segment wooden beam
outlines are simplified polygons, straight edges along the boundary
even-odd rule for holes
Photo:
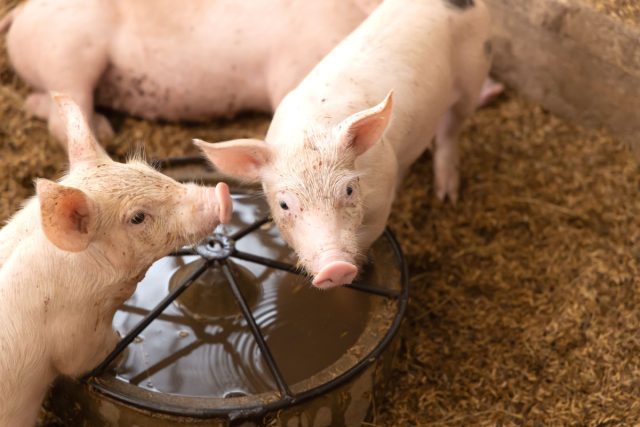
[[[494,73],[497,78],[553,112],[585,126],[608,128],[612,134],[630,144],[636,149],[640,149],[640,25],[634,26],[599,12],[579,0],[531,0],[523,1],[501,0],[486,0],[492,12],[494,27]]]

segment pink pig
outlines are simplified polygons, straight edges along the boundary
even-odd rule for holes
[[[58,375],[78,376],[98,364],[115,345],[118,338],[112,327],[112,319],[117,307],[130,296],[150,265],[173,249],[202,239],[220,223],[228,221],[231,213],[231,201],[226,184],[220,183],[215,189],[178,183],[141,162],[117,163],[107,157],[94,138],[78,107],[67,96],[56,96],[69,137],[70,172],[58,183],[43,179],[36,181],[37,194],[0,233],[0,241],[12,241],[13,249],[6,252],[0,271],[0,413],[0,426],[29,426],[35,423],[40,405],[50,383]]]
[[[317,62],[357,26],[380,0],[190,0],[182,3],[171,0],[30,0],[12,11],[0,25],[6,28],[10,26],[7,43],[10,60],[17,73],[36,91],[27,98],[26,107],[31,113],[48,121],[51,132],[64,142],[64,127],[51,105],[48,92],[52,90],[68,93],[79,104],[84,115],[90,119],[99,139],[109,138],[114,133],[105,117],[94,113],[94,95],[97,104],[151,119],[202,121],[215,117],[233,115],[242,110],[273,111],[285,94],[298,84]]]
[[[265,141],[245,139],[213,144],[196,142],[216,167],[227,174],[262,183],[273,216],[284,238],[297,252],[300,264],[314,276],[313,285],[323,288],[351,283],[368,248],[383,232],[396,191],[409,167],[432,143],[434,136],[435,192],[439,199],[457,200],[459,183],[458,134],[464,121],[483,100],[480,96],[491,97],[499,87],[487,80],[491,59],[490,22],[488,10],[482,0],[386,0],[353,32],[320,62],[302,82],[278,106]]]

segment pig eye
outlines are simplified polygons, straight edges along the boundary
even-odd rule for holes
[[[144,212],[137,212],[132,218],[130,222],[135,225],[138,225],[144,222],[146,218],[146,216]]]
[[[289,208],[286,202],[282,201],[281,202],[280,200],[279,205],[283,210],[288,210]]]
[[[353,193],[353,189],[351,185],[347,186],[346,191],[347,195],[349,196]]]

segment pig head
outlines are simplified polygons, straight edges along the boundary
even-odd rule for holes
[[[199,140],[195,141],[212,163],[222,172],[248,181],[261,182],[274,220],[286,242],[295,250],[300,264],[313,278],[313,285],[323,289],[351,283],[357,275],[359,266],[364,258],[363,250],[369,242],[363,242],[366,191],[361,184],[362,172],[357,166],[358,159],[379,143],[391,116],[392,101],[390,93],[382,103],[352,115],[330,129],[294,134],[282,130],[288,123],[280,123],[276,114],[266,141],[247,139],[210,144]]]

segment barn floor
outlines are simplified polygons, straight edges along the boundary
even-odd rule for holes
[[[630,27],[637,27],[640,23],[640,3],[636,0],[579,0],[589,5],[599,12],[604,13],[616,19],[620,20]]]
[[[577,128],[511,94],[493,106],[479,112],[468,126],[462,142],[463,193],[459,206],[442,206],[433,200],[430,162],[426,155],[413,169],[398,200],[390,225],[398,234],[411,267],[411,300],[403,335],[403,348],[385,405],[376,421],[377,425],[540,425],[611,426],[640,424],[640,346],[639,277],[640,210],[638,162],[628,149],[601,133]]]
[[[546,425],[609,426],[640,423],[640,277],[640,224],[639,167],[630,150],[600,132],[581,129],[565,122],[510,92],[491,107],[483,109],[470,121],[462,138],[462,198],[457,206],[439,204],[433,197],[431,159],[427,154],[414,166],[398,198],[390,224],[400,240],[411,269],[411,302],[401,334],[402,346],[383,406],[379,407],[372,426]],[[10,70],[2,47],[0,61],[0,220],[7,219],[32,192],[34,177],[57,177],[64,168],[65,153],[48,134],[44,122],[28,118],[21,108],[26,91]],[[142,144],[150,158],[192,153],[191,137],[213,140],[263,135],[269,120],[264,117],[249,117],[202,126],[155,124],[111,114],[118,135],[106,148],[119,158]]]

